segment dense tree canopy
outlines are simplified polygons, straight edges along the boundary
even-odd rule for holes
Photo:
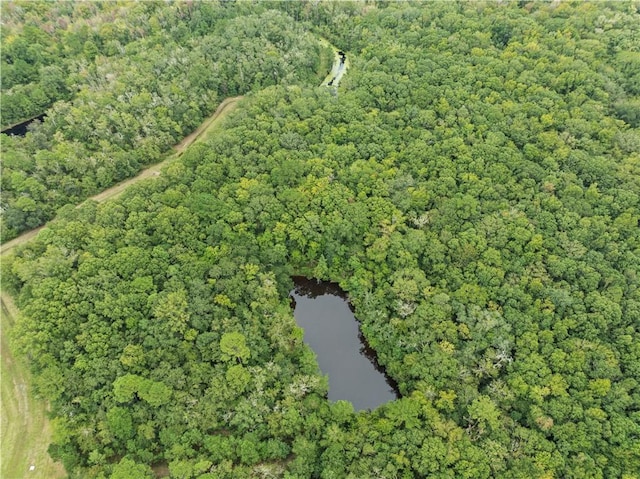
[[[55,434],[51,451],[74,477],[143,477],[166,466],[178,478],[308,477],[633,478],[640,468],[640,286],[640,135],[635,116],[639,15],[637,3],[401,3],[359,4],[290,2],[275,5],[285,13],[263,12],[287,25],[295,19],[345,49],[352,65],[337,91],[304,82],[254,89],[215,137],[191,148],[158,178],[137,184],[117,200],[66,208],[30,243],[3,264],[3,283],[17,294],[23,316],[14,329],[15,345],[31,358],[39,393],[51,400]],[[354,413],[350,403],[326,401],[327,385],[292,316],[288,298],[293,273],[336,280],[349,294],[364,334],[403,396],[371,412]],[[211,41],[213,51],[234,40],[223,35]],[[250,26],[255,13],[232,20]]]
[[[105,2],[88,7],[110,17],[119,12],[124,18],[99,30],[95,43],[101,46],[92,57],[69,60],[65,71],[58,67],[59,82],[74,92],[71,99],[54,103],[42,124],[34,124],[26,137],[2,137],[2,240],[11,239],[21,232],[43,224],[63,205],[76,203],[138,172],[142,165],[158,161],[167,150],[196,128],[224,98],[274,84],[319,83],[322,72],[321,58],[329,58],[315,38],[280,12],[263,8],[241,15],[243,9],[211,4],[188,5],[184,3],[166,5],[146,2],[111,11],[114,4]],[[105,40],[119,24],[126,31],[135,31],[144,18],[147,22],[142,31],[109,41]],[[68,31],[76,23],[71,23],[63,37],[47,37],[52,49],[68,45],[73,37]],[[36,20],[31,19],[20,34],[7,40],[10,46],[22,42]],[[9,108],[17,93],[3,92],[3,104]],[[84,11],[83,3],[76,3],[74,12]],[[54,81],[49,70],[42,74],[49,82]],[[38,20],[49,22],[51,11]],[[1,118],[13,118],[4,111]],[[45,104],[35,112],[42,113]]]

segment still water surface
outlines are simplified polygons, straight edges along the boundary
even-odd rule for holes
[[[297,324],[304,329],[304,341],[315,351],[321,371],[329,378],[328,400],[349,400],[356,410],[373,409],[382,404],[398,397],[392,381],[385,376],[384,372],[377,364],[374,351],[369,348],[359,330],[359,326],[344,292],[335,283],[319,282],[302,277],[293,277],[295,288],[291,292],[294,314]]]
[[[28,130],[28,126],[36,120],[41,121],[46,117],[46,113],[41,115],[37,116],[24,121],[24,122],[19,123],[6,128],[0,132],[8,135],[21,136],[25,136]]]

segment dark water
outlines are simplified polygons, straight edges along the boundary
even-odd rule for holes
[[[21,123],[8,127],[1,131],[3,133],[9,135],[21,136],[25,136],[28,130],[28,126],[34,121],[39,120],[37,121],[42,121],[47,114],[43,114],[36,117],[27,120]]]
[[[329,377],[328,398],[333,401],[340,400],[349,400],[356,410],[373,409],[382,404],[398,397],[394,384],[377,364],[374,351],[367,345],[359,330],[359,326],[344,293],[335,283],[319,282],[301,277],[293,277],[295,289],[291,291],[292,303],[297,324],[304,329],[305,342],[315,351],[321,371]]]

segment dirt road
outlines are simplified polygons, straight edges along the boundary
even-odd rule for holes
[[[242,96],[226,98],[218,107],[212,116],[203,122],[196,130],[186,137],[179,143],[173,147],[174,153],[161,162],[153,165],[143,170],[136,176],[111,187],[88,199],[98,202],[102,202],[108,199],[116,197],[120,194],[128,187],[135,183],[144,179],[159,175],[163,167],[180,156],[188,147],[201,138],[203,134],[221,121],[224,116],[233,110]],[[26,242],[36,236],[43,227],[40,227],[27,232],[12,240],[11,240],[0,246],[0,254],[5,255],[17,246]]]
[[[225,99],[218,107],[213,115],[206,120],[192,133],[186,137],[178,144],[173,147],[175,153],[163,161],[147,168],[136,176],[128,180],[122,182],[90,198],[90,199],[98,202],[102,202],[118,195],[129,186],[143,179],[158,175],[163,167],[178,157],[206,131],[220,120],[228,113],[234,109],[237,103],[242,97],[240,96]]]
[[[1,366],[2,400],[1,429],[2,437],[0,477],[12,478],[22,477],[52,479],[66,476],[61,464],[53,462],[47,452],[51,432],[44,403],[28,394],[31,389],[29,371],[25,364],[13,356],[8,340],[8,333],[12,326],[18,313],[11,297],[4,292],[0,292],[1,308]],[[185,150],[221,121],[224,116],[233,110],[242,96],[225,99],[218,107],[212,116],[206,120],[194,131],[173,148],[174,152],[163,161],[147,168],[135,177],[118,184],[90,198],[95,201],[102,202],[119,195],[129,186],[146,178],[158,175],[163,167],[180,156]],[[19,245],[28,241],[37,235],[44,226],[27,232],[16,238],[0,246],[0,255],[5,255]]]

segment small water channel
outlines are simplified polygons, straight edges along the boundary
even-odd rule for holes
[[[20,136],[25,136],[28,130],[28,126],[33,122],[37,120],[41,121],[45,118],[46,114],[41,114],[41,115],[31,118],[20,123],[9,126],[2,130],[1,133],[9,135]]]
[[[320,369],[329,379],[329,388],[328,397],[330,401],[343,400],[350,401],[356,410],[373,409],[380,405],[398,397],[395,385],[386,375],[377,363],[374,352],[367,344],[359,329],[359,324],[354,315],[345,293],[334,283],[320,282],[302,277],[293,277],[295,288],[290,292],[296,322],[304,331],[305,342],[315,351]]]
[[[333,87],[333,91],[336,92],[337,88],[339,85],[341,79],[346,72],[347,64],[347,59],[346,54],[342,51],[338,50],[334,50],[335,56],[335,60],[331,70],[328,75],[325,79],[322,84],[324,86],[328,86]]]

